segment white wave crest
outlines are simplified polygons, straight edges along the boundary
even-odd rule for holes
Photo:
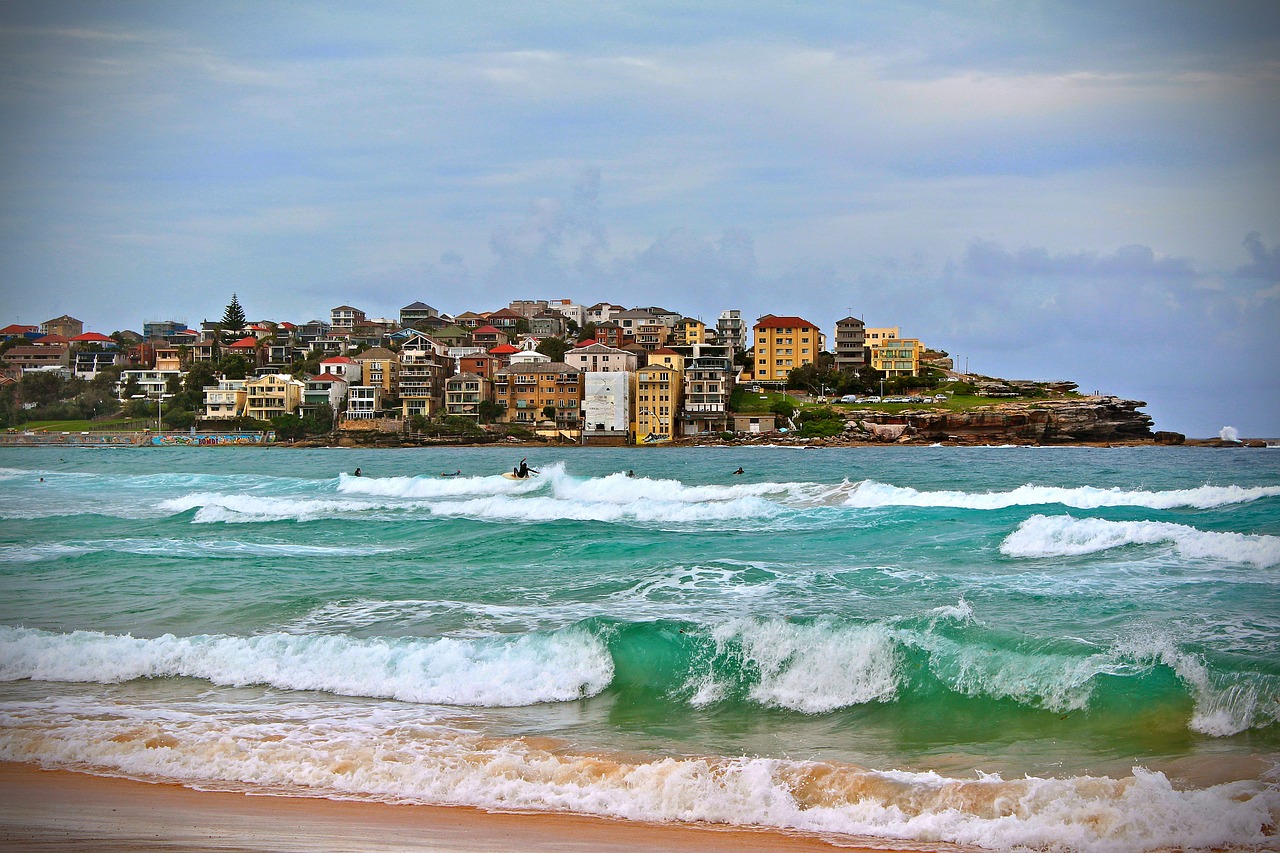
[[[876,771],[843,764],[760,758],[672,757],[576,753],[515,738],[490,737],[425,719],[420,709],[316,705],[147,708],[86,700],[56,705],[10,703],[0,708],[0,758],[220,788],[238,783],[248,789],[308,789],[315,795],[397,802],[465,805],[489,809],[568,812],[643,821],[774,827],[818,833],[924,843],[951,842],[997,849],[1131,853],[1154,850],[1269,847],[1280,802],[1280,791],[1258,780],[1245,780],[1180,791],[1161,773],[1135,767],[1129,777],[1003,778],[993,774],[960,780],[930,772]]]
[[[841,626],[826,622],[807,624],[776,620],[734,620],[713,630],[718,656],[733,658],[759,675],[749,690],[749,698],[764,705],[817,714],[875,701],[886,702],[894,698],[898,688],[898,648],[890,632],[880,625]],[[695,688],[694,704],[704,704],[722,697],[725,688],[707,675],[693,676],[689,685]]]
[[[306,557],[311,556],[357,556],[396,552],[404,549],[387,546],[333,546],[227,540],[165,539],[114,539],[77,541],[26,546],[0,546],[0,563],[40,562],[105,552],[172,557],[198,557],[208,559],[240,559],[246,556]]]
[[[613,678],[613,661],[603,641],[587,632],[571,629],[553,634],[473,639],[356,639],[340,636],[273,634],[249,637],[213,636],[138,638],[82,631],[65,635],[24,628],[0,627],[0,682],[22,679],[73,682],[117,683],[134,679],[181,676],[201,678],[220,685],[264,684],[291,690],[321,690],[341,695],[386,698],[425,703],[501,707],[574,700],[603,691]]]
[[[176,514],[197,508],[194,521],[198,523],[236,523],[293,520],[303,522],[352,514],[386,507],[385,503],[350,500],[314,499],[237,494],[207,493],[190,494],[164,501],[158,506],[162,511]]]
[[[1190,508],[1207,509],[1252,501],[1268,497],[1280,496],[1280,486],[1203,486],[1191,489],[1162,491],[1125,490],[1117,488],[1106,489],[1088,486],[1070,488],[1032,485],[1028,484],[1005,492],[974,493],[958,491],[923,491],[871,481],[856,484],[845,500],[847,506],[869,508],[888,506],[947,507],[991,510],[1017,506],[1059,504],[1082,509],[1117,506],[1132,506],[1156,509]]]
[[[1011,557],[1030,557],[1075,556],[1131,545],[1171,544],[1185,557],[1248,564],[1266,568],[1280,565],[1280,536],[1209,532],[1176,523],[1144,521],[1113,521],[1092,518],[1078,519],[1071,516],[1054,516],[1034,515],[1024,521],[1001,543],[1000,552]]]

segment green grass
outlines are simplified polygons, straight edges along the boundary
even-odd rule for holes
[[[733,391],[729,405],[734,412],[749,414],[769,413],[773,404],[780,401],[789,401],[793,406],[800,407],[802,401],[785,393],[763,390],[755,393],[742,386],[738,386]]]
[[[18,431],[78,432],[93,431],[139,431],[148,428],[154,430],[156,426],[155,418],[141,419],[113,418],[115,419],[93,420],[37,421],[27,422],[10,429]]]

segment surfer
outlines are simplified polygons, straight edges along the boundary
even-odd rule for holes
[[[633,478],[636,476],[634,470],[628,470],[627,475],[628,478]]]
[[[441,473],[441,477],[455,477],[460,476],[461,473],[460,469],[452,473]]]
[[[745,474],[744,468],[740,467],[735,471],[731,473],[733,473],[733,475],[740,475]]]
[[[354,472],[354,476],[358,477],[362,476],[361,469],[357,467]]]
[[[540,473],[535,469],[531,469],[527,464],[527,457],[522,459],[517,467],[513,469],[514,475],[519,479],[527,479],[531,472],[535,474]]]

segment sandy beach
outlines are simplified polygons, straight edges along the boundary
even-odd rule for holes
[[[170,784],[153,784],[61,771],[46,771],[24,764],[0,763],[0,849],[8,851],[319,851],[454,851],[789,851],[793,853],[851,848],[812,837],[757,831],[645,824],[566,815],[495,814],[467,808],[397,805],[197,791]]]

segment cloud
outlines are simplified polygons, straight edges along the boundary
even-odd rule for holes
[[[1233,274],[1236,278],[1253,279],[1261,279],[1268,282],[1280,283],[1280,245],[1268,251],[1259,233],[1255,231],[1248,234],[1242,244],[1251,256],[1251,263],[1237,268]]]

